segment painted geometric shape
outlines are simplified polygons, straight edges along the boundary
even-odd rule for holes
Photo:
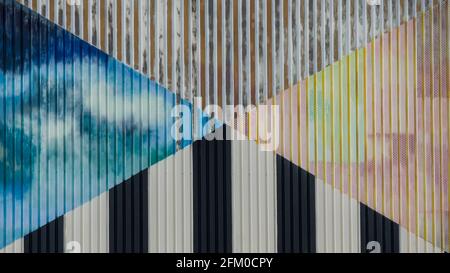
[[[49,223],[35,231],[25,236],[23,240],[24,242],[24,253],[64,253],[65,249],[64,238],[64,217],[58,217],[57,219]]]
[[[448,78],[449,62],[448,40],[449,2],[442,2],[416,18],[383,35],[363,48],[347,56],[314,75],[282,92],[268,101],[266,105],[280,105],[280,114],[278,120],[279,131],[277,153],[299,166],[303,167],[320,179],[370,207],[441,249],[448,248],[449,237],[448,170],[447,166],[449,150],[448,141],[449,125],[447,121],[449,110]],[[264,116],[258,115],[255,107],[249,116],[239,116],[237,124],[247,124],[244,129],[237,128],[251,139],[259,141],[258,126],[271,123]]]
[[[399,225],[365,205],[361,204],[360,212],[361,230],[361,249],[362,253],[371,253],[375,251],[379,253],[400,253],[399,244],[400,238]]]
[[[9,253],[36,252],[59,252],[74,253],[148,252],[162,253],[171,252],[222,252],[227,251],[235,253],[286,252],[292,253],[307,252],[329,253],[362,252],[441,252],[439,249],[380,214],[323,181],[315,181],[315,177],[273,152],[262,152],[254,141],[248,140],[223,142],[217,139],[212,141],[201,140],[101,195],[0,251]],[[214,177],[219,169],[225,170],[232,180],[224,183],[211,179],[205,180],[211,173]],[[221,198],[211,197],[210,192],[221,185],[227,188],[231,185],[231,190]],[[218,216],[210,213],[217,208],[225,208],[223,215],[230,215],[221,222]],[[194,207],[194,200],[207,202],[208,206]],[[261,164],[260,160],[267,160],[264,170],[254,167]],[[217,162],[218,157],[232,159]],[[180,167],[171,174],[172,166]],[[232,130],[220,128],[216,132]],[[223,151],[217,146],[229,147]],[[212,168],[200,168],[201,164]],[[241,172],[244,167],[249,173]],[[220,245],[229,247],[221,250]],[[256,183],[260,177],[264,181]],[[179,191],[172,191],[172,186]]]
[[[0,249],[7,245],[96,197],[188,145],[192,142],[191,137],[176,141],[172,134],[172,128],[176,121],[171,112],[176,103],[192,110],[190,104],[123,64],[14,1],[1,0],[0,8],[0,76]],[[183,128],[187,135],[192,136],[191,128]],[[198,124],[202,124],[205,117],[200,115]]]

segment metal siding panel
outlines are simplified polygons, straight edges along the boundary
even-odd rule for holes
[[[282,130],[281,154],[298,165],[302,163],[302,155],[306,154],[306,170],[314,170],[314,174],[326,184],[330,182],[341,191],[347,191],[351,198],[357,198],[410,230],[416,232],[434,245],[443,248],[448,247],[448,215],[444,212],[448,210],[448,193],[444,191],[448,179],[443,172],[447,148],[441,139],[448,126],[442,123],[442,108],[449,107],[443,102],[441,93],[449,83],[440,75],[444,70],[448,70],[448,62],[440,63],[446,57],[442,49],[448,47],[448,33],[442,36],[441,31],[442,24],[448,29],[448,2],[439,1],[402,1],[388,1],[386,8],[370,7],[365,4],[365,0],[355,1],[324,1],[295,2],[298,6],[291,1],[274,1],[261,3],[262,11],[261,29],[263,33],[263,66],[264,74],[261,78],[265,95],[261,102],[271,103],[269,97],[282,106],[283,114],[281,118]],[[183,97],[192,100],[194,95],[204,95],[208,103],[213,102],[217,103],[220,97],[231,100],[234,105],[234,82],[238,80],[236,94],[240,104],[249,104],[257,99],[252,96],[258,92],[259,74],[254,75],[260,71],[259,55],[255,53],[259,41],[258,32],[259,4],[248,0],[236,2],[224,1],[220,5],[214,1],[189,1],[189,4],[183,5],[173,0],[167,0],[160,4],[156,1],[153,15],[156,32],[152,34],[156,43],[149,41],[148,66],[153,62],[154,77],[161,83]],[[43,224],[42,219],[52,219],[64,213],[68,208],[76,207],[77,202],[82,203],[99,194],[111,186],[121,182],[156,161],[142,165],[142,156],[147,152],[140,146],[141,136],[136,131],[131,134],[123,134],[126,148],[133,151],[124,151],[123,158],[114,156],[114,167],[126,164],[123,175],[117,175],[98,187],[89,182],[102,176],[104,170],[110,166],[103,152],[108,150],[108,142],[104,143],[100,137],[106,129],[88,121],[92,130],[87,137],[81,140],[80,150],[89,154],[87,159],[81,160],[80,167],[89,171],[82,178],[82,182],[72,181],[69,170],[74,168],[76,162],[71,159],[66,160],[66,156],[72,150],[65,136],[54,143],[55,147],[64,146],[64,150],[58,150],[55,155],[51,152],[43,151],[42,170],[52,170],[38,174],[41,188],[32,188],[38,192],[36,200],[27,198],[18,185],[26,183],[23,178],[27,176],[27,171],[21,171],[19,175],[12,176],[14,181],[20,181],[14,185],[14,190],[26,198],[22,201],[3,202],[2,206],[13,207],[13,211],[9,211],[1,218],[5,228],[10,226],[14,231],[11,238],[10,234],[4,236],[10,242],[15,239],[17,230],[24,234],[28,233],[29,225],[34,229]],[[58,0],[53,2],[37,0],[37,5],[31,5],[31,1],[19,1],[38,9],[40,13],[73,32],[77,29],[74,25],[77,21],[80,37],[85,37],[92,44],[109,52],[117,52],[121,49],[121,59],[132,67],[144,72],[144,47],[142,43],[142,28],[145,12],[135,4],[142,1],[129,0],[115,1],[113,9],[122,8],[113,13],[113,25],[108,31],[117,31],[113,38],[113,49],[107,41],[108,30],[102,22],[110,20],[106,8],[100,7],[100,0],[89,0],[88,5],[77,7],[80,19],[71,18],[70,27],[67,16],[67,1]],[[232,200],[241,200],[233,203],[233,220],[236,207],[249,207],[242,215],[236,214],[237,219],[241,218],[240,228],[247,234],[236,241],[243,243],[242,249],[255,249],[262,247],[254,243],[260,232],[251,232],[254,227],[257,199],[250,191],[255,185],[255,179],[259,174],[260,163],[272,179],[278,174],[278,185],[283,191],[270,190],[270,196],[279,196],[279,202],[294,211],[303,206],[304,199],[290,198],[290,191],[296,191],[298,185],[291,182],[300,179],[297,172],[285,172],[285,164],[278,164],[281,173],[271,169],[269,160],[265,161],[255,150],[254,145],[246,145],[236,144],[236,149],[232,144],[233,156],[232,165],[241,162],[235,167],[240,170],[233,173],[232,185],[236,184],[234,177],[242,179],[240,186],[245,190],[236,194],[234,188]],[[331,63],[332,54],[328,57],[328,52],[333,52],[334,47],[338,52],[339,84],[349,90],[340,90],[347,94],[344,113],[345,119],[356,111],[356,116],[362,115],[364,121],[349,119],[343,123],[347,130],[339,139],[341,147],[345,135],[344,152],[348,154],[349,164],[341,168],[340,174],[349,178],[346,185],[348,190],[329,180],[328,173],[330,169],[326,163],[321,165],[320,161],[327,162],[328,155],[326,150],[328,143],[325,112],[326,92],[333,87],[326,85],[325,77],[330,72],[326,65]],[[166,224],[167,228],[158,230],[162,248],[180,248],[181,232],[178,225],[180,203],[177,202],[182,195],[177,189],[176,184],[181,177],[178,169],[184,169],[184,161],[173,160],[163,163],[156,173],[159,181],[168,181],[157,187],[156,203],[158,207],[157,218]],[[72,84],[70,78],[76,73],[70,69],[72,65],[70,43],[73,39],[57,27],[50,25],[40,29],[43,38],[49,37],[47,46],[47,39],[41,39],[42,51],[48,46],[52,48],[52,52],[42,52],[41,57],[45,65],[43,69],[45,76],[38,77],[46,81],[49,75],[48,85],[56,83],[58,90]],[[382,73],[383,67],[382,63],[389,63],[389,85],[398,89],[389,91],[395,93],[390,99],[392,103],[389,108],[389,121],[396,124],[390,130],[390,167],[386,166],[391,172],[390,185],[378,175],[380,167],[384,173],[384,157],[380,158],[378,154],[380,141],[384,146],[384,140],[378,140],[380,118],[375,111],[383,112],[384,108],[379,106],[378,91],[382,89],[378,83],[379,76],[378,71]],[[298,116],[302,110],[306,116],[306,134],[307,144],[306,151],[302,154],[300,142],[305,137],[298,133],[298,147],[293,143],[296,119],[291,117],[294,113],[292,106],[293,89],[303,93],[303,85],[292,86],[296,82],[293,70],[294,62],[297,62],[298,72],[304,67],[303,79],[306,79],[307,92],[306,99],[314,102],[306,101],[306,110],[299,107]],[[82,71],[88,80],[89,94],[86,102],[89,107],[105,108],[100,89],[92,85],[90,81],[105,80],[105,73],[113,72],[99,65],[107,58],[93,49],[85,47],[90,53],[80,65],[89,65],[89,71]],[[267,226],[268,246],[278,241],[271,234],[282,234],[286,238],[293,241],[293,251],[305,237],[305,233],[300,236],[294,232],[303,223],[296,218],[290,219],[284,218],[274,200],[274,206],[267,209],[268,222],[275,216],[284,221],[283,230],[278,230],[278,227]],[[58,92],[56,97],[50,97],[48,101],[43,101],[47,111],[39,112],[39,120],[48,120],[50,125],[60,132],[65,132],[68,126],[59,122],[51,112],[52,111],[66,119],[70,113],[71,96]],[[399,100],[408,90],[409,86],[402,82],[403,73],[407,73],[405,83],[409,84],[408,63],[409,58],[404,58],[399,54],[402,45],[406,45],[406,54],[410,54],[414,49],[414,85],[420,88],[414,102],[414,112],[419,113],[414,115],[414,127],[423,126],[420,130],[414,130],[416,135],[420,132],[420,137],[410,136],[409,94],[405,103]],[[123,88],[132,90],[132,103],[117,106],[124,111],[132,111],[139,104],[140,113],[131,120],[141,119],[145,114],[141,101],[134,90],[141,89],[142,79],[128,67],[121,67],[119,71],[114,70],[114,80],[121,83],[119,76],[115,78],[117,72],[125,71],[125,84]],[[215,185],[205,185],[207,180],[228,171],[219,167],[227,162],[227,158],[217,157],[217,152],[208,148],[203,156],[212,158],[212,162],[203,162],[201,167],[194,162],[192,168],[207,168],[216,163],[214,172],[207,172],[200,175],[200,185],[207,186],[210,191],[216,191]],[[332,203],[342,198],[334,190],[328,191],[327,186],[319,191],[325,196],[317,204],[316,212],[323,211],[318,221],[334,221],[339,217],[333,214],[330,220],[326,207],[330,207],[329,196]],[[26,44],[28,35],[26,31],[21,32],[16,26],[14,33],[16,38],[20,36],[25,39],[5,40],[11,52],[21,55],[28,55]],[[23,207],[29,207],[29,202],[38,202],[42,206],[49,206],[51,209],[37,216],[28,223],[28,218],[23,223],[18,221],[22,216]],[[22,92],[23,86],[27,84],[28,79],[23,73],[18,77],[6,73],[5,90],[10,89],[15,94]],[[337,39],[327,43],[326,32],[334,29],[325,19],[331,10],[327,10],[327,3],[336,5],[337,15],[334,19],[337,25]],[[5,134],[4,142],[11,144],[16,153],[9,163],[15,164],[26,160],[25,148]],[[10,8],[15,14],[2,27],[10,31],[18,24],[26,26],[26,21],[20,15],[24,9]],[[382,54],[379,63],[375,61],[377,54],[381,54],[379,47],[383,41],[381,35],[385,31],[389,31],[389,52],[383,56],[389,55],[389,59],[385,61]],[[177,144],[174,149],[168,147],[172,141],[167,138],[167,132],[162,132],[163,137],[157,140],[157,146],[164,147],[164,157],[181,148]],[[75,200],[75,192],[63,191],[78,184],[91,188],[87,196],[82,196],[81,201]],[[12,104],[3,106],[5,112],[24,108],[24,104],[28,104],[28,98],[20,93],[20,100],[15,100]],[[237,126],[250,136],[261,120],[253,124],[253,119],[246,119]],[[14,66],[14,72],[30,69],[27,63],[18,64],[5,52],[4,64]],[[336,241],[330,242],[328,234],[320,230],[324,237],[317,235],[324,243],[318,243],[318,251],[321,244],[328,250],[331,243],[335,249],[340,244]],[[29,130],[25,127],[23,109],[20,115],[11,117],[13,121],[21,125],[11,131],[15,133],[23,129]],[[208,221],[202,223],[206,226],[221,221],[225,216],[219,217],[209,210]],[[177,35],[181,30],[185,19],[189,22],[187,37],[190,45],[185,45],[183,34]],[[190,87],[188,92],[184,92],[185,60],[190,63],[186,85]],[[364,149],[360,149],[360,139],[355,138],[352,129],[357,129],[360,138],[364,129]],[[294,52],[295,41],[293,32],[302,37],[295,37],[305,45]],[[403,40],[403,34],[408,39],[421,40],[416,50],[416,40],[412,50],[407,40]],[[62,64],[57,61],[57,56],[61,55],[64,50],[67,63]],[[224,57],[222,61],[229,56],[229,63],[220,64],[218,55],[221,51]],[[385,206],[385,196],[388,190],[394,200]],[[353,163],[353,158],[359,161],[364,157],[364,169]],[[295,9],[298,19],[303,19],[301,24],[295,24],[292,15]],[[409,161],[413,155],[416,162],[414,166],[414,175],[408,175],[413,165]],[[171,120],[159,117],[157,124],[169,124]],[[353,218],[355,211],[349,200],[349,218]],[[228,17],[221,18],[223,22],[228,20],[228,26],[218,25],[218,17]],[[218,35],[222,26],[222,39],[226,40],[219,44]],[[292,157],[295,150],[299,150],[298,162]],[[419,179],[415,181],[415,185],[410,185],[409,180],[420,175]],[[219,241],[216,245],[210,244],[212,249],[219,248],[223,242]],[[353,242],[341,247],[354,250]],[[172,97],[168,98],[164,94],[164,101],[180,101]],[[352,52],[361,47],[364,58],[360,59],[359,51]],[[283,90],[291,85],[288,96],[283,94]],[[351,102],[353,94],[358,98],[356,105]],[[344,230],[345,223],[342,223],[341,231],[333,229],[333,234]],[[437,17],[442,20],[440,27],[436,27]],[[364,84],[364,92],[364,97],[358,91]],[[57,70],[63,75],[64,80],[59,80]],[[408,151],[413,148],[421,150],[414,150],[415,154],[410,155]],[[88,119],[90,115],[86,112],[80,116]],[[150,45],[156,49],[154,53],[150,54]],[[417,6],[425,13],[416,13]],[[359,77],[354,84],[351,80],[355,76]],[[219,223],[219,232],[229,232],[220,229],[223,225]],[[184,49],[188,52],[189,58],[183,55]],[[413,218],[410,209],[415,204]],[[126,118],[123,114],[122,119],[125,128]],[[218,85],[223,74],[222,87]],[[416,143],[410,146],[410,142],[414,138]],[[408,247],[412,247],[412,242],[408,239]],[[234,28],[233,23],[235,18],[238,24]],[[298,94],[298,102],[304,98]],[[224,11],[224,6],[228,6],[228,12]],[[86,18],[87,27],[82,26]],[[150,34],[151,28],[149,23],[147,27]],[[57,198],[50,198],[56,192]],[[180,15],[175,16],[179,7]],[[358,105],[359,100],[363,101],[363,105]],[[237,230],[238,226],[233,225],[233,230]],[[305,52],[299,52],[301,48],[305,48]],[[60,105],[58,97],[63,97]],[[320,70],[325,69],[319,74],[314,74]],[[411,2],[413,11],[409,12]],[[51,129],[44,128],[48,134]],[[134,20],[135,13],[140,15]],[[255,26],[258,31],[253,35]],[[431,45],[427,46],[426,41],[430,41]],[[385,29],[383,20],[387,20]],[[83,141],[89,144],[83,147]],[[224,45],[230,46],[225,51]],[[356,69],[352,66],[357,61]],[[282,94],[278,99],[275,94]],[[313,113],[310,121],[309,112]],[[322,114],[323,120],[317,118]],[[198,193],[194,187],[193,194]],[[73,59],[75,70],[77,65]],[[363,62],[362,67],[357,60]],[[435,74],[431,78],[426,75]],[[382,28],[378,27],[381,20]],[[365,79],[362,84],[360,77]],[[374,140],[369,139],[375,134]],[[55,183],[56,179],[63,182]],[[345,179],[340,177],[340,183]],[[211,230],[213,236],[216,230]],[[409,23],[401,24],[412,19]],[[426,143],[427,138],[432,142]],[[70,16],[75,17],[73,11]],[[406,109],[406,116],[402,109]],[[383,188],[391,186],[389,190]],[[194,207],[191,211],[198,211]],[[268,35],[271,41],[267,42]],[[308,79],[311,74],[314,78]],[[176,237],[171,237],[172,232]],[[186,8],[191,10],[184,12]],[[31,131],[34,125],[30,125]],[[219,210],[225,209],[219,206]],[[218,145],[219,150],[223,147]],[[187,14],[187,18],[182,18]],[[356,185],[357,189],[352,189]]]
[[[9,245],[2,249],[0,249],[0,254],[17,254],[24,253],[24,239],[22,238]]]
[[[380,246],[380,253],[399,253],[400,249],[400,237],[399,224],[392,222],[392,221],[363,204],[361,204],[360,211],[361,245],[361,253],[370,253],[370,243],[374,242]]]
[[[278,252],[285,253],[315,253],[317,248],[316,235],[316,229],[317,225],[316,218],[316,200],[315,177],[277,154],[276,166],[277,180],[277,222],[278,244]]]
[[[275,232],[276,228],[276,223],[275,219],[271,213],[276,210],[275,193],[272,189],[276,188],[276,181],[274,176],[269,174],[275,174],[275,155],[271,152],[262,152],[256,143],[252,141],[245,140],[243,141],[232,141],[232,190],[233,208],[232,212],[233,234],[233,253],[258,253],[265,252],[272,253],[276,252]],[[245,156],[244,160],[240,155],[241,151]]]
[[[108,200],[109,198],[109,247],[110,253],[144,253],[148,252],[148,246],[149,242],[148,233],[148,171],[145,170],[121,184],[110,190]]]
[[[316,180],[316,194],[317,244],[317,253],[360,253],[360,221],[359,202],[345,194],[320,180]],[[325,199],[333,201],[325,202]]]
[[[407,231],[404,227],[400,227],[400,253],[445,253],[439,247],[433,246],[431,242],[427,242],[422,238],[417,235]]]
[[[232,184],[231,156],[232,148],[229,140],[201,140],[194,143],[192,148],[193,152],[193,171],[194,225],[194,252],[206,253],[227,253],[232,252],[232,195],[231,190]],[[221,132],[229,130],[223,127],[216,132]]]
[[[55,220],[25,236],[23,239],[24,253],[64,253],[64,217],[60,217]]]
[[[380,169],[381,161],[378,155],[381,139],[378,111],[380,112],[379,98],[380,86],[376,82],[379,78],[372,74],[382,67],[373,61],[380,52],[378,48],[380,43],[380,39],[394,35],[388,34],[374,41],[361,51],[365,57],[358,62],[364,63],[366,71],[363,75],[365,88],[369,91],[366,98],[361,100],[363,94],[358,94],[359,99],[355,97],[353,78],[358,70],[353,68],[355,60],[360,53],[352,53],[337,64],[345,72],[339,72],[344,78],[340,84],[349,85],[346,91],[348,97],[344,97],[345,101],[342,105],[345,110],[342,116],[344,123],[339,125],[346,127],[341,137],[346,139],[338,144],[342,146],[343,156],[339,164],[342,168],[341,173],[350,178],[341,185],[332,181],[326,181],[343,190],[351,193],[351,197],[359,200],[388,216],[393,220],[412,230],[417,230],[429,240],[445,244],[446,239],[440,240],[446,235],[444,225],[439,225],[440,221],[447,222],[439,210],[445,210],[445,202],[440,203],[440,195],[445,196],[441,187],[446,184],[446,178],[440,179],[439,161],[441,156],[445,156],[444,147],[438,147],[441,145],[437,135],[443,135],[436,127],[438,120],[438,103],[440,99],[438,84],[437,73],[434,73],[434,100],[425,99],[426,119],[425,118],[427,129],[425,133],[420,129],[419,134],[418,147],[427,151],[426,155],[434,158],[434,165],[432,160],[423,162],[424,155],[419,151],[415,153],[420,155],[420,169],[426,168],[425,177],[428,182],[424,183],[420,177],[415,191],[426,189],[426,192],[422,192],[413,199],[413,182],[414,175],[405,175],[405,172],[411,171],[412,165],[409,161],[414,155],[413,145],[410,144],[414,137],[411,133],[411,126],[407,120],[411,117],[405,117],[404,113],[413,114],[405,110],[406,102],[396,99],[406,92],[406,86],[402,79],[402,74],[408,72],[406,79],[415,76],[409,74],[409,70],[404,69],[405,62],[400,61],[405,54],[412,54],[411,49],[405,48],[405,53],[401,50],[395,54],[387,52],[380,57],[387,59],[381,60],[384,64],[389,63],[388,56],[395,67],[395,72],[391,77],[392,93],[397,93],[394,86],[400,86],[399,93],[392,97],[392,103],[400,106],[392,106],[392,115],[389,119],[392,123],[391,133],[385,133],[385,142],[392,142],[393,153],[387,159],[396,164],[390,164],[389,169],[394,169],[391,180],[380,180]],[[310,120],[314,119],[314,127],[319,122],[318,129],[314,129],[314,139],[320,139],[321,123],[327,123],[327,117],[324,122],[316,119],[316,109],[321,109],[321,92],[319,92],[320,84],[309,83],[308,94],[310,106],[305,111]],[[297,147],[288,141],[292,133],[290,126],[285,126],[281,131],[284,138],[283,146],[279,149],[278,153],[288,159],[293,159],[293,163],[298,155],[292,156],[291,151]],[[322,153],[314,147],[314,154],[307,163],[316,164],[316,150],[320,168],[310,167],[322,180],[329,177],[321,170],[329,165],[326,153]],[[399,37],[413,37],[412,28],[415,21],[411,21],[394,30],[394,34],[400,32]],[[422,214],[414,218],[424,226],[413,227],[411,214],[413,201],[420,203],[417,211]],[[425,84],[425,96],[419,94],[418,101],[422,104],[421,97],[426,97],[432,81],[426,72],[422,84]],[[286,124],[292,123],[293,110],[285,110],[280,120]],[[429,143],[424,145],[423,137],[427,138],[431,129],[431,123],[438,133],[433,135],[434,146]],[[291,95],[291,87],[268,103],[273,103]],[[425,55],[425,71],[430,71],[431,60],[429,49]],[[330,71],[329,67],[316,76],[319,80]],[[360,133],[357,139],[354,133],[355,125],[359,126]],[[306,148],[306,153],[308,158],[308,150],[318,141],[314,140]],[[431,114],[431,101],[434,101],[434,119]],[[358,109],[358,120],[352,117],[352,113]],[[422,213],[425,208],[423,204],[432,209],[428,213]],[[443,52],[435,47],[435,57]],[[361,131],[367,126],[366,136],[362,137]],[[399,38],[391,41],[396,49]],[[387,203],[384,199],[391,200],[389,206],[383,206]],[[306,131],[311,135],[312,131],[307,125]],[[426,17],[425,23],[430,22],[430,17]],[[371,113],[363,117],[363,111]],[[323,145],[317,145],[323,149],[328,148]],[[407,41],[400,41],[400,47]],[[371,54],[363,53],[368,50],[372,51]],[[364,83],[359,83],[359,90]],[[314,89],[318,96],[312,94]],[[303,129],[303,126],[298,125],[299,129]],[[432,118],[434,122],[428,123]],[[433,71],[437,72],[437,66]],[[357,108],[354,102],[358,102]],[[286,147],[289,143],[292,147]],[[438,61],[434,60],[435,66]],[[375,50],[375,57],[369,55],[373,55]],[[299,90],[303,89],[301,84]],[[392,185],[391,189],[387,189]]]
[[[291,1],[268,3],[272,12],[272,34],[280,38],[274,41],[276,60],[280,64],[272,83],[276,84],[277,90],[283,89],[285,79],[290,86],[296,82],[292,76],[294,41],[292,33],[303,33],[306,41],[314,37],[313,42],[305,43],[305,50],[312,53],[312,66],[323,67],[329,63],[327,55],[335,43],[325,44],[325,33],[330,28],[330,24],[324,25],[325,14],[330,14],[332,6],[337,6],[338,14],[343,5],[346,18],[352,17],[352,22],[357,16],[355,6],[347,2],[323,0],[318,2],[314,1],[303,6],[305,14],[312,13],[313,18],[321,26],[316,28],[314,24],[294,24],[290,15],[297,12],[296,4]],[[113,52],[119,48],[122,49],[121,59],[130,65],[145,73],[142,63],[143,46],[140,41],[141,25],[145,20],[146,13],[138,8],[141,1],[127,0],[114,1],[114,10],[118,5],[121,20],[113,19],[113,26],[116,21],[118,27],[113,27],[122,39],[117,45],[113,41],[114,49],[109,48],[106,38],[108,34],[107,24],[101,22],[108,21],[107,9],[99,6],[102,2],[98,0],[90,0],[84,8],[83,1],[78,5],[71,6],[81,11],[81,17],[78,21],[80,31],[79,36],[83,37],[83,28],[84,17],[87,16],[87,40],[107,52]],[[178,48],[186,48],[185,41],[176,42],[179,38],[174,31],[164,31],[170,24],[174,30],[179,29],[179,24],[184,18],[169,16],[180,3],[172,2],[155,3],[154,13],[155,29],[160,31],[153,36],[158,41],[154,53],[150,57],[155,66],[155,74],[160,83],[167,87],[181,77],[182,69],[171,69],[175,72],[168,75],[170,67],[174,66]],[[209,76],[204,78],[205,84],[211,83],[211,90],[203,94],[212,98],[211,102],[226,94],[217,94],[218,90],[227,90],[218,87],[220,65],[217,64],[218,52],[223,51],[222,45],[218,43],[218,36],[219,31],[218,20],[220,9],[215,1],[198,0],[189,4],[197,5],[198,16],[202,16],[201,21],[211,27],[205,28],[204,44],[199,48],[193,48],[188,51],[206,51],[204,56],[198,55],[204,64],[213,61],[210,66],[206,66],[205,75],[214,75],[211,80]],[[238,31],[230,36],[242,37],[238,52],[249,52],[255,46],[254,41],[250,41],[250,34],[246,34],[251,29],[250,24],[244,23],[257,15],[258,9],[250,7],[250,3],[255,6],[251,1],[237,3],[244,7],[249,5],[238,18],[243,24],[238,27]],[[70,26],[70,30],[74,32],[75,28],[67,20],[67,6],[72,3],[68,1],[47,2],[38,0],[37,6],[29,5],[42,11],[43,15],[58,22],[61,26],[66,27]],[[250,64],[255,61],[255,55],[247,54],[244,56],[245,61],[237,67],[243,68],[237,79],[244,79],[246,99],[250,99],[249,89],[252,71]],[[397,26],[401,23],[411,19],[417,14],[408,14],[408,9],[394,7],[393,20],[391,26]],[[364,47],[368,41],[349,47],[353,35],[363,39],[365,37],[355,34],[349,36],[344,45],[347,54],[359,47]],[[368,25],[373,26],[379,20],[379,16],[360,16]],[[371,39],[378,37],[383,31],[379,28],[371,28]],[[347,24],[342,35],[353,34],[353,28],[347,19]],[[365,0],[359,0],[358,5],[364,12],[366,8]],[[205,9],[211,6],[209,10],[200,13],[199,7],[204,5]],[[309,67],[308,58],[302,58],[305,67]],[[54,5],[54,14],[49,15],[50,5]],[[336,25],[341,26],[338,16],[334,18]],[[423,10],[428,9],[431,5],[423,3]],[[318,46],[319,44],[322,58],[318,59]],[[311,28],[310,33],[299,30],[307,28]],[[188,9],[190,5],[183,5],[180,10]],[[302,76],[302,79],[312,74],[308,72]],[[180,12],[180,17],[184,17],[185,12]],[[285,65],[289,73],[284,73]],[[173,60],[171,64],[167,64],[169,59]],[[137,13],[136,19],[131,15]],[[114,12],[113,18],[118,13]],[[179,88],[174,88],[177,93]],[[172,9],[168,9],[169,3]],[[148,32],[151,26],[147,26]],[[190,11],[186,14],[192,15]]]
[[[9,125],[1,139],[7,150],[8,159],[2,160],[2,180],[8,187],[2,187],[0,196],[4,215],[1,221],[2,247],[34,231],[104,192],[142,170],[174,153],[175,145],[168,132],[175,120],[169,114],[175,103],[175,95],[161,87],[92,46],[82,41],[42,17],[31,16],[31,11],[12,0],[1,1],[2,11],[7,11],[9,19],[2,24],[2,45],[8,48],[2,58],[4,71],[1,75],[3,95],[2,100],[2,126]],[[151,113],[141,104],[149,100],[156,104],[161,112]],[[158,139],[159,143],[150,151],[141,145],[149,146],[151,141]],[[114,130],[115,137],[116,145],[109,145]],[[144,163],[143,158],[152,158],[151,162]],[[100,211],[99,219],[103,219],[105,212]],[[126,205],[130,206],[130,199],[125,198]],[[135,194],[140,194],[141,190],[133,189]],[[139,221],[134,223],[135,228],[141,225]],[[190,144],[190,140],[185,140],[183,145]],[[136,240],[136,233],[129,238]],[[121,85],[125,81],[126,90]],[[89,35],[99,36],[98,32]],[[5,36],[5,30],[10,34]],[[109,113],[114,109],[114,114]]]
[[[89,202],[74,210],[68,213],[64,217],[64,249],[66,253],[109,253],[109,232],[110,228],[109,211],[109,193],[104,193]]]

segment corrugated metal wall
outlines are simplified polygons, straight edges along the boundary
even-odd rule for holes
[[[389,239],[389,248],[382,243],[383,251],[437,251],[448,248],[449,237],[448,164],[448,108],[449,10],[448,1],[381,1],[381,5],[370,6],[364,1],[334,0],[312,1],[228,1],[193,0],[189,1],[114,1],[110,0],[52,1],[21,1],[63,27],[188,100],[201,96],[204,104],[280,104],[282,113],[278,154],[258,151],[254,141],[232,141],[230,145],[230,166],[226,168],[224,159],[207,157],[202,153],[219,149],[214,144],[198,143],[148,170],[148,198],[138,199],[148,203],[148,216],[135,215],[140,236],[134,240],[148,240],[148,245],[139,245],[136,249],[154,252],[203,251],[268,252],[275,251],[332,252],[363,251],[371,240],[380,241],[377,231],[382,230],[382,237],[388,228],[398,236]],[[135,251],[134,244],[111,249],[111,197],[109,192],[64,216],[65,242],[79,243],[82,251]],[[202,196],[202,184],[209,190],[212,180],[231,190],[222,202]],[[267,120],[243,118],[241,132],[258,141],[257,126]],[[197,206],[196,201],[223,210],[225,224]],[[227,226],[231,226],[214,241],[204,235],[204,229]],[[228,169],[232,172],[228,182],[216,180]],[[220,164],[216,174],[201,164]],[[15,249],[20,253],[27,242],[16,242]],[[123,236],[137,236],[124,228]],[[206,168],[210,179],[200,177]],[[148,220],[147,235],[141,224]],[[387,227],[372,227],[385,222]],[[123,204],[115,202],[113,208]],[[314,176],[311,186],[309,176]],[[141,185],[130,188],[143,189]]]
[[[166,0],[160,1],[120,0],[116,1],[108,0],[24,0],[20,1],[75,34],[134,68],[148,75],[154,80],[187,98],[197,95],[210,103],[223,101],[248,103],[258,101],[265,102],[264,92],[270,97],[335,62],[356,49],[361,48],[384,32],[389,31],[416,16],[418,12],[427,10],[431,6],[443,1],[393,0],[380,1],[381,5],[368,5],[365,0],[353,1],[345,0],[299,1],[258,1],[252,0],[228,1],[196,0],[188,1]]]
[[[177,102],[176,95],[108,55],[71,34],[14,1],[2,0],[0,4],[1,22],[0,27],[1,109],[0,124],[1,128],[0,203],[1,208],[0,243],[2,247],[25,235],[25,245],[34,246],[35,238],[41,236],[40,228],[45,229],[44,234],[57,228],[58,234],[56,242],[64,241],[58,236],[64,232],[64,221],[60,220],[65,214],[107,191],[111,191],[109,201],[113,210],[99,206],[98,212],[90,210],[91,217],[102,218],[107,211],[112,221],[136,210],[135,204],[129,205],[130,191],[144,192],[146,182],[135,185],[135,176],[150,166],[164,159],[192,142],[187,139],[177,143],[170,133],[175,121],[170,113]],[[110,235],[120,237],[124,223],[117,223]],[[189,102],[177,100],[189,108]]]

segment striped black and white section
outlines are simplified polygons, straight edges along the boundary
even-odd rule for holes
[[[311,174],[272,152],[262,152],[254,141],[208,140],[204,139],[183,150],[60,218],[5,248],[0,253],[168,253],[172,252],[183,253],[276,253],[376,253],[441,252],[429,243],[409,232],[395,223],[322,181],[318,180]],[[224,133],[231,129],[226,128],[218,131]]]
[[[316,228],[317,252],[322,253],[441,253],[442,251],[438,248],[414,234],[372,209],[345,194],[330,185],[318,180],[315,185],[316,203]]]

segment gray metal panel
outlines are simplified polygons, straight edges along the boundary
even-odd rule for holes
[[[219,97],[230,98],[234,96],[233,88],[221,88],[218,83],[226,81],[227,75],[242,85],[237,92],[245,102],[254,101],[255,97],[250,90],[269,82],[269,86],[277,92],[327,66],[342,57],[342,45],[345,54],[362,47],[385,31],[418,15],[414,12],[408,14],[408,10],[413,10],[417,1],[409,0],[403,2],[403,7],[391,3],[393,0],[383,0],[381,6],[392,6],[392,9],[383,9],[382,13],[379,6],[368,6],[367,1],[332,0],[306,1],[297,0],[279,1],[248,0],[242,1],[223,0],[219,2],[208,0],[194,0],[184,1],[174,0],[154,1],[132,0],[103,1],[97,0],[80,1],[18,0],[32,8],[98,47],[112,54],[141,72],[149,75],[163,85],[181,94],[185,98],[190,98],[190,92],[183,92],[186,86],[196,93],[200,93],[202,84],[204,89],[203,96],[211,102],[219,102]],[[252,76],[255,72],[252,65],[258,61],[273,74],[270,78]],[[255,54],[258,40],[262,43],[272,47],[267,57],[263,54]],[[424,10],[441,1],[424,1]],[[225,63],[224,57],[238,63],[239,74],[235,70],[233,63]],[[257,28],[261,36],[251,39],[252,32]],[[255,22],[257,26],[250,26],[250,21]],[[51,4],[54,14],[49,14]],[[236,18],[237,27],[232,25]],[[339,54],[332,54],[335,48]],[[233,46],[236,39],[238,47]],[[224,55],[219,58],[219,51]],[[219,33],[222,37],[219,44]],[[195,56],[196,60],[188,60]],[[264,63],[268,57],[270,62]]]
[[[154,253],[168,253],[166,252],[188,253],[193,251],[193,245],[192,186],[192,148],[188,147],[183,150],[150,168],[148,181],[149,185],[149,252]]]
[[[80,207],[70,212],[64,216],[64,237],[65,251],[68,253],[109,253],[109,192],[106,192]]]
[[[316,223],[317,253],[360,253],[360,214],[359,210],[360,206],[358,201],[350,198],[345,194],[320,180],[316,180]]]
[[[254,141],[232,141],[232,198],[233,248],[233,252],[242,253],[277,252],[277,247],[276,186],[276,155],[272,152],[263,152]]]

